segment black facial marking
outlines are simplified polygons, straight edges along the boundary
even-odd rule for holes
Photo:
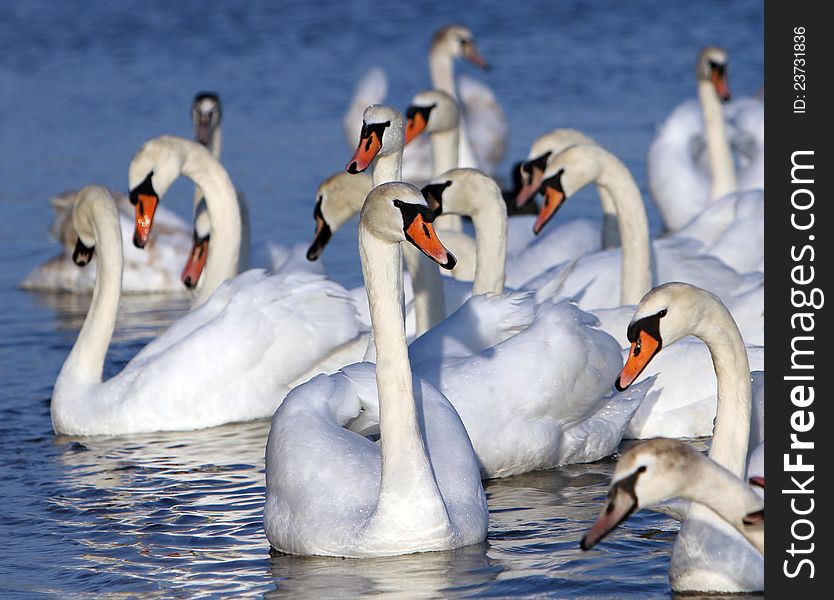
[[[427,123],[431,112],[436,106],[436,103],[428,106],[421,106],[411,105],[407,108],[406,113],[407,119],[413,119],[419,113]]]
[[[198,232],[195,229],[193,232],[193,246],[196,247],[200,245],[209,241],[210,239],[210,232],[203,236],[199,236]]]
[[[711,71],[715,72],[720,76],[724,76],[725,72],[726,66],[725,64],[717,63],[710,60],[708,63]]]
[[[561,179],[564,173],[564,169],[560,169],[556,174],[552,176],[547,179],[542,181],[539,190],[543,193],[546,188],[551,188],[556,190],[566,196],[563,188]]]
[[[306,254],[306,258],[310,261],[315,261],[321,254],[332,235],[332,231],[323,216],[321,208],[323,197],[319,196],[314,209],[314,215],[317,223],[320,218],[322,224],[321,228],[313,241]]]
[[[627,338],[629,342],[633,343],[638,341],[640,332],[645,332],[659,342],[658,351],[662,345],[662,339],[659,331],[660,319],[667,314],[667,310],[663,309],[657,313],[643,318],[630,324],[627,331]]]
[[[549,151],[533,159],[523,162],[521,168],[522,172],[529,177],[532,177],[534,168],[543,172],[546,168],[548,159],[551,155],[551,151]]]
[[[366,145],[366,152],[370,146],[371,135],[375,133],[381,144],[382,143],[383,135],[386,128],[391,125],[389,121],[378,123],[368,124],[363,121],[363,126],[360,135],[360,140],[367,140]]]
[[[435,215],[428,207],[420,204],[407,203],[395,198],[393,205],[399,208],[403,218],[404,230],[407,230],[411,225],[416,217],[420,215],[425,222],[432,223]]]
[[[77,266],[82,267],[86,266],[91,261],[94,251],[94,247],[88,247],[83,244],[79,238],[75,245],[72,256],[73,261]]]
[[[157,197],[159,196],[154,189],[152,181],[153,171],[150,171],[144,180],[137,186],[129,192],[129,200],[131,204],[135,205],[137,204],[139,195],[149,195]]]
[[[427,184],[421,189],[421,193],[428,203],[430,207],[434,207],[433,210],[435,217],[441,215],[443,212],[443,204],[442,199],[443,191],[452,184],[452,180],[448,180],[443,183],[439,183]]]

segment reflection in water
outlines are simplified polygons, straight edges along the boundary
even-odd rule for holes
[[[264,587],[269,580],[265,573],[269,547],[261,527],[264,492],[263,461],[269,421],[258,421],[196,431],[107,438],[56,438],[63,451],[58,458],[67,469],[51,499],[51,511],[60,519],[84,550],[78,576],[111,574],[130,589],[155,589],[157,577],[164,571],[166,589],[194,590],[234,595]]]

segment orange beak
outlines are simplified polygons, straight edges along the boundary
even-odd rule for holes
[[[660,341],[656,339],[645,331],[640,331],[637,341],[632,342],[628,358],[615,384],[617,390],[622,391],[626,389],[642,372],[661,347]]]
[[[135,228],[133,241],[135,246],[139,248],[144,248],[149,238],[153,222],[154,214],[159,202],[158,196],[150,194],[142,194],[138,194],[135,206]]]
[[[356,151],[345,168],[349,173],[357,173],[366,170],[370,165],[382,147],[381,141],[376,132],[370,132],[366,138],[360,138],[359,144]]]
[[[427,125],[427,121],[422,113],[416,112],[413,117],[410,117],[407,121],[405,132],[405,144],[407,144],[424,131]]]
[[[565,194],[557,189],[550,187],[546,187],[544,191],[544,200],[533,228],[534,234],[538,235],[542,229],[554,215],[565,199]]]
[[[727,80],[726,73],[713,68],[711,75],[711,81],[715,89],[717,94],[722,101],[730,101],[731,95]]]
[[[439,239],[431,223],[425,221],[421,215],[417,214],[409,226],[405,229],[405,233],[408,240],[430,258],[436,262],[442,267],[450,270],[454,268],[456,261],[455,257],[448,251]]]
[[[188,289],[194,289],[199,281],[207,260],[209,244],[209,238],[208,236],[199,241],[195,234],[191,252],[181,274],[181,280]]]

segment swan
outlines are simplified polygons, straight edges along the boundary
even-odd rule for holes
[[[698,99],[685,102],[676,108],[660,128],[648,151],[647,162],[648,188],[667,229],[674,232],[680,229],[718,198],[737,190],[763,187],[763,103],[755,98],[736,101],[734,107],[726,112],[722,110],[722,101],[728,101],[730,95],[727,79],[728,52],[716,46],[707,46],[700,51],[696,64]],[[739,162],[746,166],[737,175],[731,142],[744,147],[746,155],[741,153]],[[701,149],[705,150],[705,165],[700,164],[697,153]]]
[[[541,135],[532,143],[526,160],[520,163],[518,169],[522,184],[515,198],[515,205],[517,209],[521,209],[530,202],[540,187],[545,171],[552,160],[565,149],[578,144],[590,145],[598,143],[585,134],[577,130],[562,128],[558,128]],[[616,213],[614,203],[605,187],[597,186],[597,191],[600,198],[603,213],[602,228],[602,247],[607,248],[615,247],[620,244]]]
[[[582,550],[589,550],[633,512],[641,508],[658,504],[670,498],[683,498],[707,507],[742,535],[760,554],[764,555],[764,505],[762,499],[750,489],[746,482],[683,442],[666,438],[655,438],[640,443],[630,448],[620,456],[613,475],[607,501],[599,517],[580,543]]]
[[[344,169],[351,174],[361,173],[373,165],[372,180],[374,186],[393,181],[399,181],[402,177],[403,152],[405,145],[405,117],[397,110],[387,105],[370,105],[363,113],[363,125],[356,150]],[[410,275],[414,300],[415,328],[417,336],[428,330],[446,317],[446,310],[441,279],[436,266],[411,246],[404,246],[403,251],[405,263]]]
[[[505,113],[492,92],[488,87],[474,79],[464,76],[459,77],[456,90],[454,72],[454,59],[459,58],[465,60],[483,70],[489,66],[479,53],[472,31],[459,25],[450,25],[435,31],[429,51],[429,68],[432,87],[447,92],[462,103],[466,122],[461,124],[462,140],[459,151],[459,166],[477,168],[492,173],[501,161],[507,144],[509,129]],[[349,145],[353,145],[364,108],[371,104],[383,104],[388,91],[387,79],[383,69],[374,66],[359,82],[350,105],[343,119],[345,134]],[[403,175],[407,181],[424,183],[430,179],[433,173],[430,160],[428,142],[412,144],[406,151]]]
[[[424,194],[442,195],[444,189],[460,178],[450,192],[453,197],[448,200],[441,219],[450,214],[471,217],[476,229],[472,274],[457,279],[475,282],[472,294],[503,291],[505,261],[508,287],[519,288],[527,281],[547,269],[584,253],[599,249],[599,242],[592,233],[600,227],[589,219],[578,219],[560,226],[557,231],[528,243],[531,236],[528,218],[506,219],[506,202],[503,208],[495,206],[491,199],[497,194],[503,202],[503,194],[491,178],[479,171],[472,169],[454,169],[458,140],[458,103],[449,95],[439,90],[426,90],[415,95],[407,111],[406,140],[407,145],[425,133],[431,136],[433,162],[437,173],[430,183],[423,188]],[[589,138],[572,130],[562,130],[562,142],[565,146]],[[478,286],[475,281],[479,272],[495,281],[502,280],[502,286]],[[493,212],[478,219],[483,233],[479,233],[475,215],[480,209],[479,204]],[[487,247],[493,244],[499,230],[506,233],[501,234],[502,246],[487,251]],[[429,204],[435,209],[438,205],[437,198]],[[447,300],[450,294],[450,286],[446,286]],[[488,257],[485,263],[479,256]],[[500,264],[501,272],[496,272]]]
[[[597,145],[575,145],[565,150],[550,162],[541,185],[544,200],[533,230],[539,232],[552,218],[565,199],[590,182],[607,189],[615,205],[622,247],[584,255],[573,261],[544,273],[524,286],[547,298],[557,293],[574,297],[581,307],[591,310],[637,304],[654,282],[682,280],[713,291],[726,302],[739,322],[751,324],[751,331],[745,330],[745,336],[760,337],[762,328],[763,275],[759,272],[739,274],[716,257],[703,253],[703,247],[697,240],[675,235],[650,243],[645,207],[638,187],[627,167],[611,153]]]
[[[377,367],[365,362],[331,375],[318,377],[292,390],[274,414],[266,448],[266,502],[264,510],[264,528],[271,547],[289,554],[367,557],[452,549],[484,541],[487,533],[488,511],[477,462],[464,426],[447,400],[431,386],[421,384],[415,396],[407,352],[401,303],[403,295],[400,245],[407,240],[445,268],[454,266],[454,257],[443,247],[431,225],[433,217],[416,187],[400,182],[388,182],[371,190],[360,215],[359,246],[377,350]],[[378,386],[379,444],[344,427],[362,414],[365,403],[354,377],[375,378]]]
[[[618,344],[608,335],[594,328],[595,319],[567,303],[546,302],[537,307],[530,293],[503,293],[507,214],[501,190],[494,180],[476,169],[460,168],[443,172],[436,182],[421,190],[436,217],[452,212],[471,217],[476,233],[476,271],[470,298],[458,311],[416,339],[408,348],[414,372],[442,391],[458,411],[472,441],[484,477],[501,477],[567,463],[597,460],[615,451],[627,421],[643,396],[637,393],[628,402],[610,399],[607,373],[616,373],[622,363]],[[406,138],[426,132],[431,133],[435,156],[453,155],[458,134],[452,112],[457,106],[452,98],[437,89],[417,95],[406,128]],[[568,356],[572,359],[554,360],[555,356]],[[431,123],[442,123],[437,131]]]
[[[655,355],[687,335],[694,335],[706,344],[711,354],[717,379],[718,399],[709,457],[739,479],[745,477],[751,428],[752,396],[749,365],[742,336],[730,313],[717,296],[703,289],[684,283],[674,282],[655,287],[639,303],[628,329],[628,336],[631,343],[628,359],[615,384],[618,390],[626,389],[642,372]],[[674,590],[732,592],[763,590],[763,561],[761,556],[728,525],[708,509],[697,505],[690,507],[675,543],[670,566],[670,579]],[[721,558],[733,555],[732,562]]]
[[[130,203],[128,195],[114,190],[109,190],[119,210],[124,243],[124,268],[123,293],[141,293],[158,292],[183,293],[183,287],[180,278],[185,279],[192,263],[205,256],[205,250],[196,248],[207,236],[207,215],[199,210],[201,194],[195,191],[194,235],[189,235],[189,226],[172,211],[161,207],[155,216],[157,227],[155,239],[142,251],[128,244],[133,228],[134,208]],[[96,274],[94,257],[91,268],[78,269],[71,258],[78,238],[72,224],[72,212],[78,190],[74,190],[52,198],[51,202],[55,215],[50,231],[52,235],[64,248],[62,253],[34,269],[20,285],[24,289],[43,291],[65,291],[88,294],[93,288]],[[195,141],[207,146],[219,159],[221,140],[221,115],[219,98],[212,92],[200,92],[194,96],[191,110]],[[189,257],[181,274],[179,270],[183,256]],[[189,245],[193,238],[194,244],[189,252]]]
[[[98,268],[91,304],[78,337],[55,382],[50,406],[54,432],[67,435],[110,435],[168,430],[187,430],[271,416],[289,387],[312,376],[325,358],[340,351],[360,336],[353,318],[354,310],[350,296],[339,286],[319,276],[304,274],[273,278],[253,269],[223,284],[203,305],[183,316],[131,360],[118,374],[102,382],[103,364],[114,329],[120,296],[123,261],[119,214],[107,189],[91,186],[79,191],[72,216],[79,240],[73,259],[80,265],[88,263],[94,252],[98,259]],[[212,206],[212,179],[198,175],[194,176]],[[216,161],[205,148],[193,142],[179,140],[211,161]],[[286,345],[285,340],[305,339],[304,345]]]

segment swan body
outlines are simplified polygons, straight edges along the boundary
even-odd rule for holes
[[[760,272],[738,273],[715,256],[703,253],[703,244],[694,239],[677,235],[658,240],[650,244],[646,212],[639,189],[627,168],[614,156],[599,146],[577,145],[565,150],[550,162],[541,187],[545,200],[533,230],[540,231],[553,216],[564,199],[591,181],[606,189],[615,204],[622,247],[584,255],[575,260],[546,272],[527,284],[526,288],[535,289],[540,298],[559,294],[573,298],[586,310],[636,304],[654,282],[681,280],[710,289],[736,310],[739,320],[749,321],[748,315],[752,315],[753,327],[761,329],[762,306],[755,301],[764,299],[756,290],[761,288],[764,279]]]
[[[764,555],[764,505],[762,499],[752,491],[746,482],[681,441],[664,438],[654,438],[632,447],[622,454],[615,469],[607,502],[595,524],[582,540],[581,547],[587,551],[632,512],[643,507],[652,506],[673,498],[690,500],[706,507],[718,515],[754,546],[760,555]],[[747,565],[735,564],[742,572]]]
[[[703,341],[709,349],[716,373],[718,396],[714,429],[709,457],[739,479],[746,475],[751,426],[752,394],[749,363],[742,336],[730,313],[717,296],[694,286],[682,283],[669,283],[654,288],[640,301],[629,328],[630,350],[628,359],[616,383],[617,389],[625,389],[637,378],[656,354],[687,335],[693,335]],[[748,592],[762,590],[765,581],[762,556],[729,525],[707,508],[695,505],[690,507],[675,543],[670,566],[670,580],[675,591]]]
[[[726,50],[709,45],[700,52],[696,64],[698,100],[687,101],[678,106],[661,126],[649,149],[647,160],[648,187],[668,231],[678,231],[720,197],[735,191],[763,187],[763,103],[756,99],[744,99],[729,105],[725,113],[721,102],[729,99],[726,72],[728,60]],[[738,150],[734,159],[734,145]]]
[[[352,323],[353,304],[344,290],[318,276],[298,275],[293,278],[268,277],[261,271],[250,271],[226,283],[201,307],[185,315],[135,357],[116,375],[102,382],[104,360],[114,328],[119,301],[122,265],[121,242],[118,213],[109,194],[103,188],[90,187],[80,190],[72,218],[81,244],[75,255],[79,264],[87,263],[94,251],[98,258],[98,270],[90,308],[77,340],[56,379],[51,404],[52,423],[56,433],[71,435],[110,435],[165,430],[186,430],[270,416],[292,383],[309,372],[328,352],[334,352],[357,336],[357,328]],[[290,347],[282,340],[302,338],[309,342],[302,347]]]
[[[184,293],[183,285],[179,277],[184,255],[191,260],[195,249],[188,250],[192,240],[188,225],[172,211],[161,206],[155,216],[157,224],[157,236],[142,250],[133,247],[129,242],[132,233],[134,209],[125,193],[109,190],[118,207],[123,234],[124,264],[123,293]],[[42,291],[59,291],[77,293],[90,293],[95,282],[96,260],[94,256],[90,268],[80,269],[73,263],[72,256],[78,237],[72,224],[72,213],[77,190],[51,198],[54,216],[50,230],[52,237],[64,247],[62,253],[35,268],[20,285],[24,289]],[[219,98],[215,94],[205,92],[196,94],[192,104],[192,119],[195,129],[195,140],[208,148],[219,159],[221,142],[221,115]],[[195,241],[207,237],[208,220],[201,199],[202,194],[197,190],[194,197],[195,217]],[[248,227],[245,227],[243,248],[248,248]],[[198,220],[201,234],[197,236]],[[187,263],[184,272],[189,268]]]
[[[407,351],[401,307],[402,275],[399,244],[407,239],[447,267],[455,264],[430,227],[431,214],[417,188],[394,181],[372,189],[360,216],[360,251],[377,350],[377,368],[367,362],[349,366],[333,376],[319,376],[293,390],[274,414],[266,451],[266,498],[264,527],[271,546],[286,553],[365,557],[451,549],[483,541],[486,537],[488,514],[477,462],[464,426],[450,404],[432,387],[420,382],[414,387]],[[378,445],[346,427],[367,411],[367,402],[375,403],[380,439]],[[378,394],[369,393],[369,382],[376,380]]]

